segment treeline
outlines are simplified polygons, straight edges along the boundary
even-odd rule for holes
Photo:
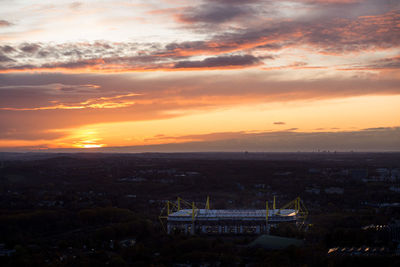
[[[75,212],[68,211],[64,209],[54,210],[45,210],[23,211],[9,213],[5,212],[0,214],[0,230],[2,242],[10,245],[25,244],[51,243],[55,240],[62,240],[63,238],[70,242],[75,239],[86,240],[92,239],[101,241],[126,237],[127,236],[138,236],[152,232],[152,223],[148,220],[144,219],[139,215],[127,209],[111,207],[86,209]]]

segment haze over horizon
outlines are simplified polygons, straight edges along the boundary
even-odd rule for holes
[[[110,151],[114,152],[241,151],[274,152],[327,150],[348,151],[400,151],[400,0],[212,0],[190,1],[185,0],[81,1],[6,1],[0,1],[0,151]]]

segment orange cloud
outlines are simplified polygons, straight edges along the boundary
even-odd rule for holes
[[[299,22],[291,20],[272,22],[250,29],[212,36],[212,38],[200,41],[187,41],[149,47],[132,43],[112,43],[104,42],[46,45],[39,43],[26,43],[15,45],[8,44],[0,47],[0,61],[0,72],[5,73],[25,71],[87,73],[142,72],[153,71],[177,71],[189,69],[181,67],[191,61],[194,70],[207,70],[241,68],[254,66],[245,61],[241,64],[237,64],[239,58],[256,57],[257,53],[262,50],[275,52],[290,48],[303,48],[311,47],[315,53],[330,55],[343,55],[350,53],[365,51],[375,51],[385,49],[392,49],[400,46],[400,14],[396,9],[383,14],[377,15],[361,16],[355,19],[341,18],[331,18],[324,21],[311,21]],[[194,56],[214,56],[202,60],[202,64]],[[225,62],[225,64],[206,65],[214,61]],[[85,57],[81,58],[79,51],[85,51]],[[237,61],[233,66],[228,59]],[[258,63],[266,58],[258,57]],[[132,49],[137,52],[132,55]]]
[[[28,108],[0,107],[0,110],[17,111],[27,111],[50,110],[63,109],[67,110],[82,109],[88,108],[97,109],[107,109],[122,108],[129,107],[135,104],[135,101],[125,101],[127,100],[119,101],[112,101],[115,100],[125,98],[129,98],[134,96],[138,96],[140,94],[130,93],[131,94],[119,95],[111,97],[102,97],[90,99],[79,103],[73,104],[59,104],[51,106]]]
[[[198,112],[206,113],[217,109],[242,105],[250,105],[264,103],[284,103],[301,100],[314,101],[323,99],[340,98],[367,95],[399,95],[398,79],[389,80],[369,78],[327,79],[319,79],[311,81],[299,80],[286,81],[272,80],[267,74],[253,75],[240,75],[233,72],[228,75],[200,75],[188,74],[184,77],[177,75],[166,75],[154,78],[141,78],[138,74],[135,79],[130,75],[90,75],[42,74],[41,78],[42,82],[47,80],[51,81],[55,79],[73,84],[98,84],[94,86],[50,85],[39,85],[28,87],[14,85],[9,88],[0,86],[0,139],[19,135],[21,139],[28,138],[41,138],[39,132],[57,129],[69,129],[92,124],[131,121],[145,121],[160,120],[179,117]],[[28,75],[24,75],[0,77],[4,83],[19,80],[23,84],[28,84],[38,78],[36,74]]]
[[[151,46],[132,43],[114,43],[104,42],[46,45],[39,43],[26,43],[15,45],[8,44],[0,47],[0,69],[0,73],[35,71],[40,72],[91,73],[142,72],[156,71],[209,70],[240,69],[261,65],[267,59],[273,58],[273,56],[257,56],[262,52],[287,52],[288,48],[295,49],[313,49],[314,53],[342,56],[351,53],[389,49],[400,47],[400,13],[396,9],[383,14],[363,16],[354,19],[344,18],[330,18],[324,21],[305,21],[300,22],[288,20],[267,23],[250,29],[233,31],[225,34],[215,35],[210,38],[200,41],[175,42],[163,45],[159,44]],[[209,56],[199,60],[197,56]],[[286,53],[281,53],[279,57],[284,57]],[[84,53],[79,51],[84,51],[85,57],[79,56]]]

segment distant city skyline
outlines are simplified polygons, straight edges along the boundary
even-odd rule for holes
[[[0,1],[0,151],[102,151],[123,152],[236,151],[275,152],[328,150],[347,151],[400,151],[400,1],[386,0],[212,0],[190,1],[185,0],[81,1],[6,1]]]

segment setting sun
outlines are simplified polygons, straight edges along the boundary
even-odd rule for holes
[[[85,144],[81,146],[84,148],[96,148],[103,147],[103,145],[101,144]]]

